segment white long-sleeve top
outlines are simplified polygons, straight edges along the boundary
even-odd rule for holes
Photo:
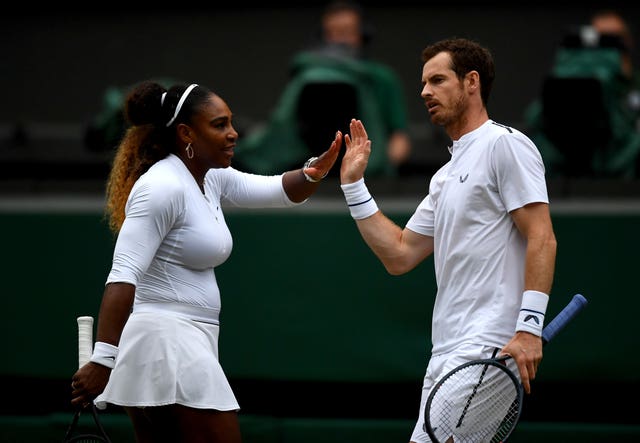
[[[126,282],[136,286],[134,311],[150,308],[175,310],[187,314],[194,319],[218,324],[221,305],[220,292],[213,268],[225,262],[231,253],[233,242],[221,208],[222,204],[248,208],[285,207],[298,205],[289,199],[282,187],[282,175],[264,176],[245,173],[232,168],[212,169],[206,174],[203,194],[190,172],[178,157],[172,154],[151,167],[132,187],[125,209],[126,216],[115,245],[112,267],[105,283]]]

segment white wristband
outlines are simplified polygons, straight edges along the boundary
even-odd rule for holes
[[[116,359],[118,354],[119,348],[108,343],[102,342],[96,342],[94,346],[94,350],[92,355],[90,361],[107,367],[112,369],[114,368]]]
[[[369,192],[364,182],[364,178],[361,179],[353,183],[341,185],[341,188],[345,196],[351,215],[355,219],[363,219],[372,215],[378,211],[378,207],[375,201]]]
[[[526,290],[523,294],[521,307],[516,325],[516,331],[525,331],[533,334],[537,336],[541,336],[544,323],[544,319],[549,298],[548,294],[533,290]]]

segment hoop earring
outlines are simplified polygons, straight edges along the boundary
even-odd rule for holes
[[[188,143],[188,144],[185,149],[188,159],[192,159],[194,156],[194,151],[191,143]]]

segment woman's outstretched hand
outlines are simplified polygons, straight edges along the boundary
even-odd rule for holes
[[[316,158],[305,168],[303,168],[303,172],[310,177],[317,181],[319,181],[327,175],[335,163],[342,147],[343,137],[341,131],[337,131],[336,136],[329,149]]]

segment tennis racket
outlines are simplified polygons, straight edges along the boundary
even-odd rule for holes
[[[470,361],[455,368],[443,376],[435,385],[431,391],[425,406],[425,424],[424,429],[434,443],[498,443],[505,442],[515,428],[521,414],[524,394],[522,385],[515,374],[519,370],[509,355],[495,358]],[[586,305],[588,301],[580,294],[575,294],[571,300],[563,309],[542,331],[543,344],[549,343]]]
[[[107,435],[100,421],[95,404],[92,401],[90,404],[83,407],[76,411],[65,435],[63,443],[112,443]],[[89,316],[82,316],[77,318],[78,328],[78,362],[80,368],[89,361],[91,357],[93,346],[93,317]],[[79,425],[80,417],[85,410],[90,410],[92,415],[96,433],[81,433]]]

